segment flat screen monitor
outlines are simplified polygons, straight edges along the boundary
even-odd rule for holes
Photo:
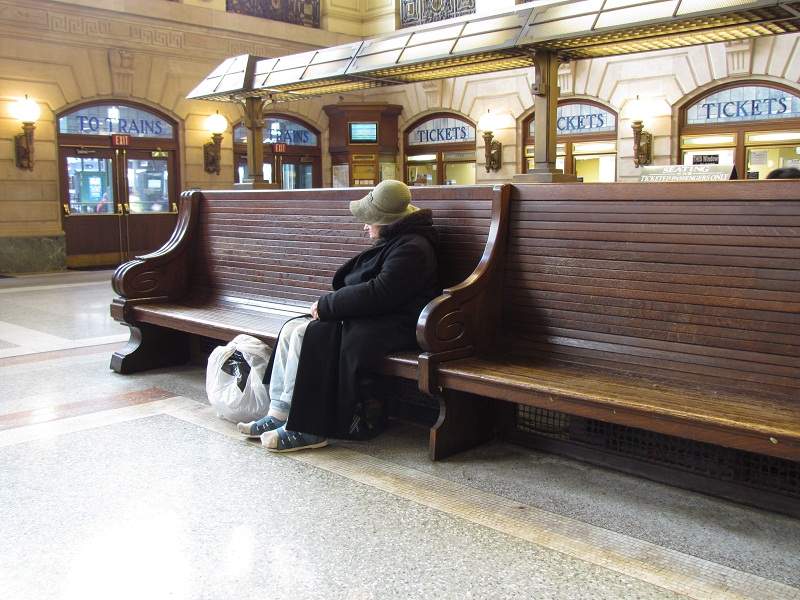
[[[377,143],[378,124],[375,122],[349,122],[349,143]]]

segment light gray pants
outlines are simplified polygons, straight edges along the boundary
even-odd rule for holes
[[[282,329],[274,351],[275,357],[269,385],[269,391],[270,403],[268,415],[283,421],[288,419],[295,383],[302,343],[305,331],[312,318],[300,318],[287,322]]]

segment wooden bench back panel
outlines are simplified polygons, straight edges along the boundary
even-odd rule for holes
[[[800,181],[697,184],[651,184],[515,186],[512,192],[511,232],[505,269],[503,331],[515,332],[514,352],[534,356],[547,356],[589,365],[699,383],[719,382],[721,386],[783,395],[795,393],[800,386],[800,205]]]
[[[197,259],[194,270],[192,287],[214,295],[300,305],[310,304],[330,289],[331,280],[338,267],[371,244],[361,224],[355,222],[348,208],[348,202],[363,197],[367,189],[316,189],[315,190],[215,191],[203,192],[197,238]],[[493,191],[490,186],[413,188],[412,201],[417,207],[433,209],[435,224],[440,233],[440,272],[445,286],[460,282],[474,269],[484,249],[490,227]]]

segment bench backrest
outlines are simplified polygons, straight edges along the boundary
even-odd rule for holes
[[[618,370],[684,382],[784,396],[797,396],[800,378],[800,181],[724,182],[723,183],[519,185],[512,189],[509,242],[504,274],[502,332],[511,334],[512,352],[539,360],[545,357],[597,368]]]
[[[204,191],[199,207],[196,254],[191,287],[211,295],[294,305],[308,305],[329,290],[335,269],[371,244],[360,223],[355,222],[347,207],[350,201],[363,197],[367,189],[341,189],[230,191]],[[491,221],[492,201],[496,193],[491,186],[445,186],[412,188],[412,201],[417,207],[433,209],[435,224],[440,233],[440,274],[444,287],[459,282],[469,275],[477,264],[485,247]]]

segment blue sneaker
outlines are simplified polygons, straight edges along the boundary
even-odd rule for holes
[[[286,430],[284,425],[277,429],[267,432],[260,436],[262,445],[272,452],[289,452],[309,449],[320,448],[328,445],[327,439],[316,435]]]
[[[253,421],[246,423],[241,422],[237,424],[237,428],[240,433],[249,438],[257,438],[267,432],[272,431],[284,425],[285,421],[280,420],[271,416],[267,416],[255,421]]]

